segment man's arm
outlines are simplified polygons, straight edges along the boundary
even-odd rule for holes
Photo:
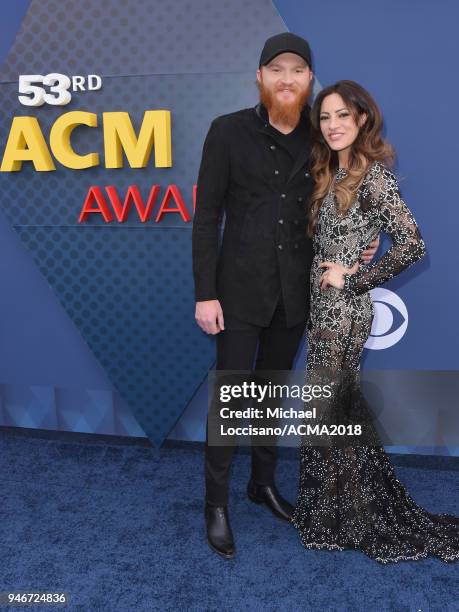
[[[379,248],[380,240],[379,235],[376,239],[369,244],[366,250],[362,252],[362,258],[364,262],[364,263],[368,265],[372,260],[378,248]]]
[[[197,184],[196,209],[193,221],[192,244],[193,272],[194,276],[196,307],[196,320],[200,327],[207,333],[216,334],[224,328],[223,313],[217,297],[216,282],[216,276],[218,249],[219,227],[229,179],[229,161],[228,148],[222,135],[217,119],[211,125],[204,143]]]

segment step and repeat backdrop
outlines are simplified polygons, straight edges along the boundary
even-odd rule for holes
[[[439,424],[446,406],[452,412],[458,396],[440,393],[432,373],[459,370],[457,319],[459,292],[456,266],[459,218],[455,194],[457,131],[454,119],[458,86],[454,71],[459,45],[454,29],[459,13],[454,1],[374,4],[351,0],[344,11],[335,1],[312,2],[249,0],[96,1],[21,0],[12,7],[0,7],[0,245],[0,425],[149,437],[158,446],[167,438],[203,441],[207,401],[207,373],[214,363],[215,340],[204,335],[195,325],[191,260],[191,236],[198,170],[203,140],[213,117],[256,104],[255,70],[265,38],[288,29],[310,40],[316,77],[314,91],[341,78],[353,79],[365,86],[382,106],[388,138],[398,150],[397,170],[403,195],[418,220],[429,254],[423,262],[372,294],[377,312],[363,363],[366,369],[387,371],[385,402],[404,410],[429,401],[432,409],[418,411],[416,443],[394,447],[396,451],[459,454],[459,443],[447,438]],[[400,371],[434,380],[429,388],[415,394]],[[307,347],[302,346],[295,368],[304,369]],[[432,445],[432,429],[440,432]]]

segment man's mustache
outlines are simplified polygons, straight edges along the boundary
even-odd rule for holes
[[[297,87],[285,86],[284,87],[280,86],[278,87],[277,87],[276,91],[283,91],[287,90],[293,93],[298,93],[299,91],[299,89]]]

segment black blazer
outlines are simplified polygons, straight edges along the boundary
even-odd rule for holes
[[[309,274],[312,258],[312,242],[307,235],[307,207],[312,185],[308,164],[310,150],[309,133],[309,108],[305,108],[301,118],[306,136],[304,146],[296,160],[289,177],[282,177],[278,169],[277,146],[265,107],[259,106],[219,117],[212,122],[204,144],[197,185],[196,208],[193,225],[193,266],[196,301],[219,299],[224,313],[229,313],[243,321],[262,326],[268,326],[282,292],[289,327],[306,321],[309,308]],[[225,215],[223,236],[220,241],[220,227],[223,211]]]

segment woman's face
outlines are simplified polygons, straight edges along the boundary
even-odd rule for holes
[[[356,122],[350,108],[347,107],[340,95],[336,93],[332,93],[323,99],[320,111],[320,128],[323,136],[328,145],[332,150],[343,154],[348,153],[359,132],[360,127]],[[359,120],[360,125],[362,126],[367,116],[363,114]]]

